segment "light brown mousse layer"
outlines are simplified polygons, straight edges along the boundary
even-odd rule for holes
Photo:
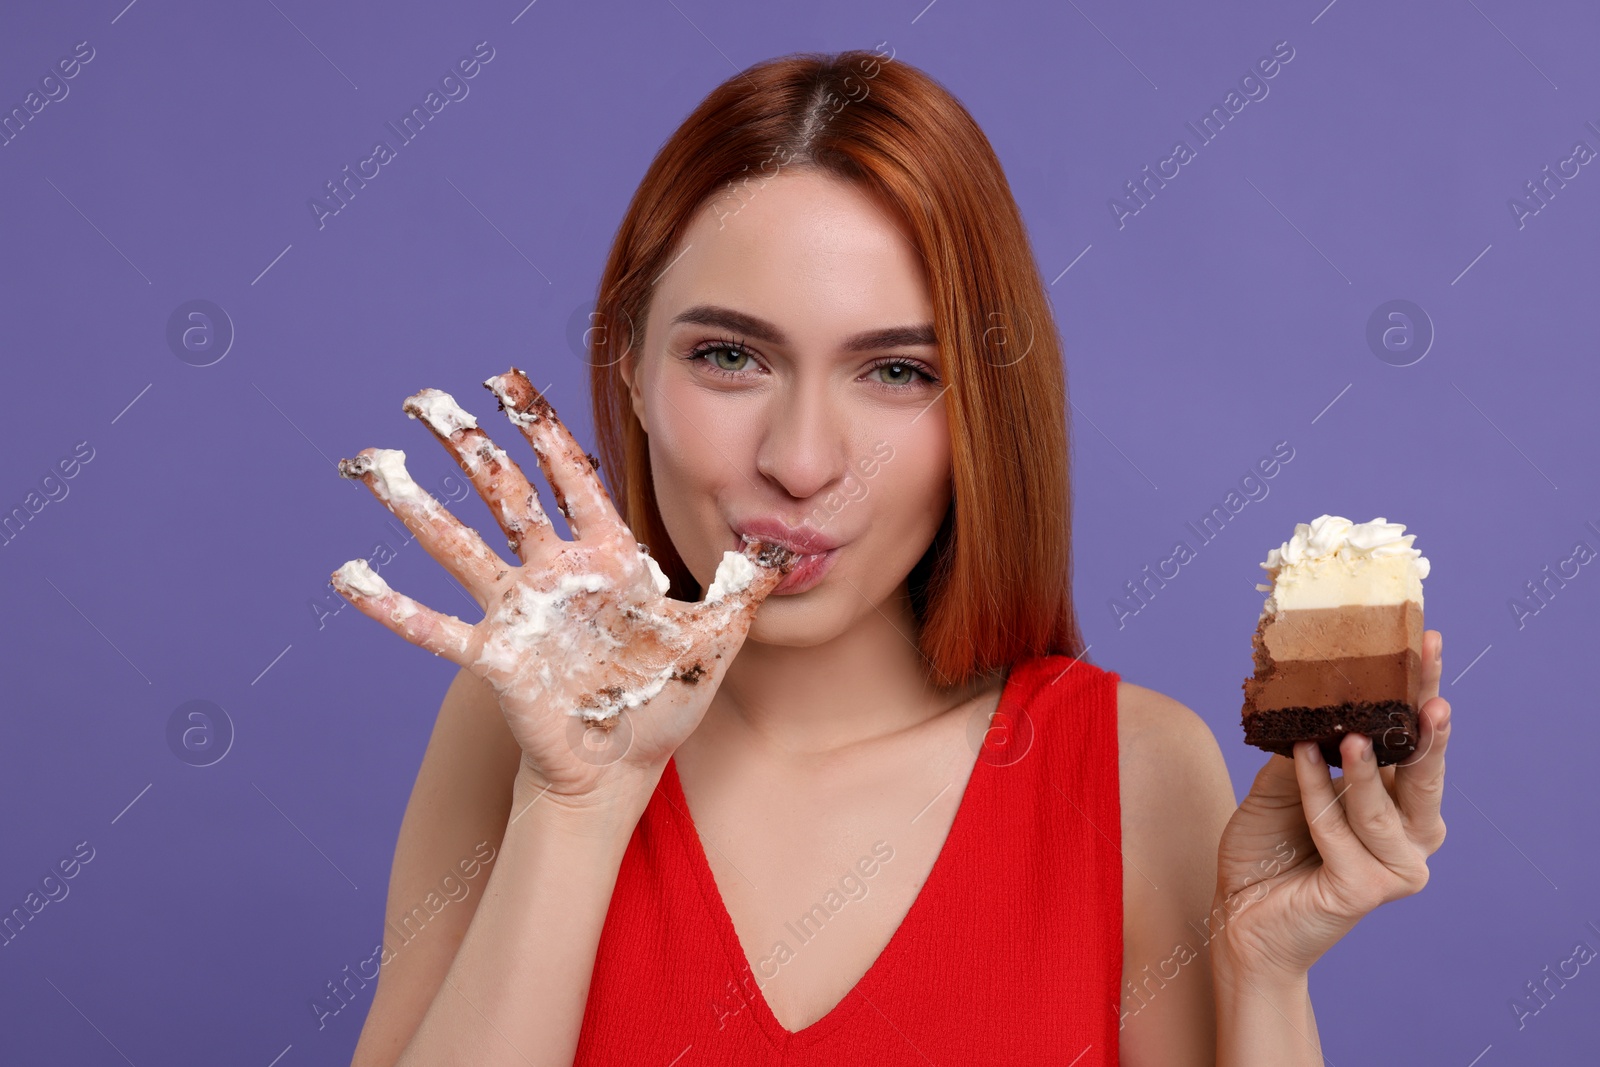
[[[1357,659],[1385,655],[1411,649],[1420,655],[1423,631],[1423,612],[1421,603],[1408,600],[1398,604],[1341,606],[1336,608],[1290,610],[1267,616],[1258,628],[1261,644],[1273,661]]]
[[[1244,683],[1246,716],[1256,710],[1362,703],[1404,702],[1415,708],[1420,697],[1423,620],[1421,605],[1408,600],[1400,604],[1376,606],[1354,605],[1330,609],[1290,610],[1262,618],[1253,640],[1256,674]]]

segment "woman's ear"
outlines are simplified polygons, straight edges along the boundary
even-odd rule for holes
[[[618,364],[618,370],[628,388],[631,407],[641,427],[647,429],[648,424],[645,418],[645,409],[643,401],[643,386],[637,371],[634,353],[630,351],[623,356]]]

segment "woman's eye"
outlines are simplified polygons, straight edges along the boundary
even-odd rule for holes
[[[888,362],[873,368],[872,373],[879,375],[879,380],[885,384],[892,385],[901,385],[914,384],[925,375],[918,367],[910,363]]]
[[[718,348],[711,350],[710,354],[713,364],[720,369],[733,371],[741,369],[749,358],[747,353],[729,348]]]
[[[694,357],[702,360],[715,370],[727,373],[732,373],[744,370],[750,359],[750,354],[742,349],[724,344],[715,344],[701,347],[694,352]]]

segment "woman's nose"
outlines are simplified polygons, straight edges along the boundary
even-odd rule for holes
[[[757,454],[757,468],[764,477],[780,486],[793,498],[803,500],[814,497],[846,474],[849,435],[843,418],[824,388],[793,386],[774,398],[769,413],[769,422]]]

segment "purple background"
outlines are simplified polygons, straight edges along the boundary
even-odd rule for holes
[[[1600,163],[1588,164],[1520,229],[1507,202],[1581,140],[1600,150],[1600,17],[1591,4],[1250,2],[1212,13],[1190,4],[738,4],[730,2],[366,4],[272,1],[9,4],[0,19],[0,110],[9,111],[82,39],[96,55],[0,154],[0,262],[8,428],[0,468],[0,512],[19,507],[80,440],[95,456],[0,549],[0,599],[4,604],[1,913],[12,909],[83,839],[96,856],[0,955],[0,1062],[346,1064],[372,992],[317,1028],[310,1000],[379,940],[387,874],[400,817],[452,666],[409,648],[350,608],[320,623],[312,607],[333,567],[394,538],[380,506],[331,464],[367,445],[407,448],[417,480],[437,492],[453,466],[399,402],[423,385],[448,389],[482,417],[494,413],[481,379],[516,363],[544,382],[580,437],[592,441],[577,336],[615,227],[654,150],[712,86],[749,63],[785,52],[878,46],[936,76],[965,102],[994,143],[1022,207],[1064,331],[1073,401],[1077,599],[1095,662],[1186,702],[1216,730],[1241,796],[1265,756],[1243,745],[1238,717],[1264,553],[1321,512],[1405,522],[1432,563],[1427,619],[1446,634],[1445,688],[1458,720],[1445,812],[1451,830],[1425,893],[1379,909],[1316,967],[1311,984],[1331,1063],[1531,1065],[1593,1056],[1600,978],[1587,967],[1519,1030],[1509,1002],[1582,941],[1600,948],[1594,701],[1600,566],[1585,566],[1520,625],[1509,604],[1529,582],[1600,539],[1594,413]],[[469,88],[320,230],[307,204],[481,40],[495,51]],[[1119,229],[1107,202],[1178,138],[1283,39],[1295,55],[1214,141]],[[1119,627],[1110,602],[1161,558],[1277,441],[1295,457],[1157,596]],[[237,335],[219,363],[192,367],[167,342],[168,317],[192,298],[219,304]],[[169,748],[167,722],[190,699],[223,707],[237,734],[219,763],[190,767]],[[1379,358],[1365,340],[1369,315],[1394,298],[1420,304],[1437,335],[1425,357]],[[383,573],[400,589],[453,613],[465,597],[413,541]],[[493,528],[475,496],[462,518]]]

